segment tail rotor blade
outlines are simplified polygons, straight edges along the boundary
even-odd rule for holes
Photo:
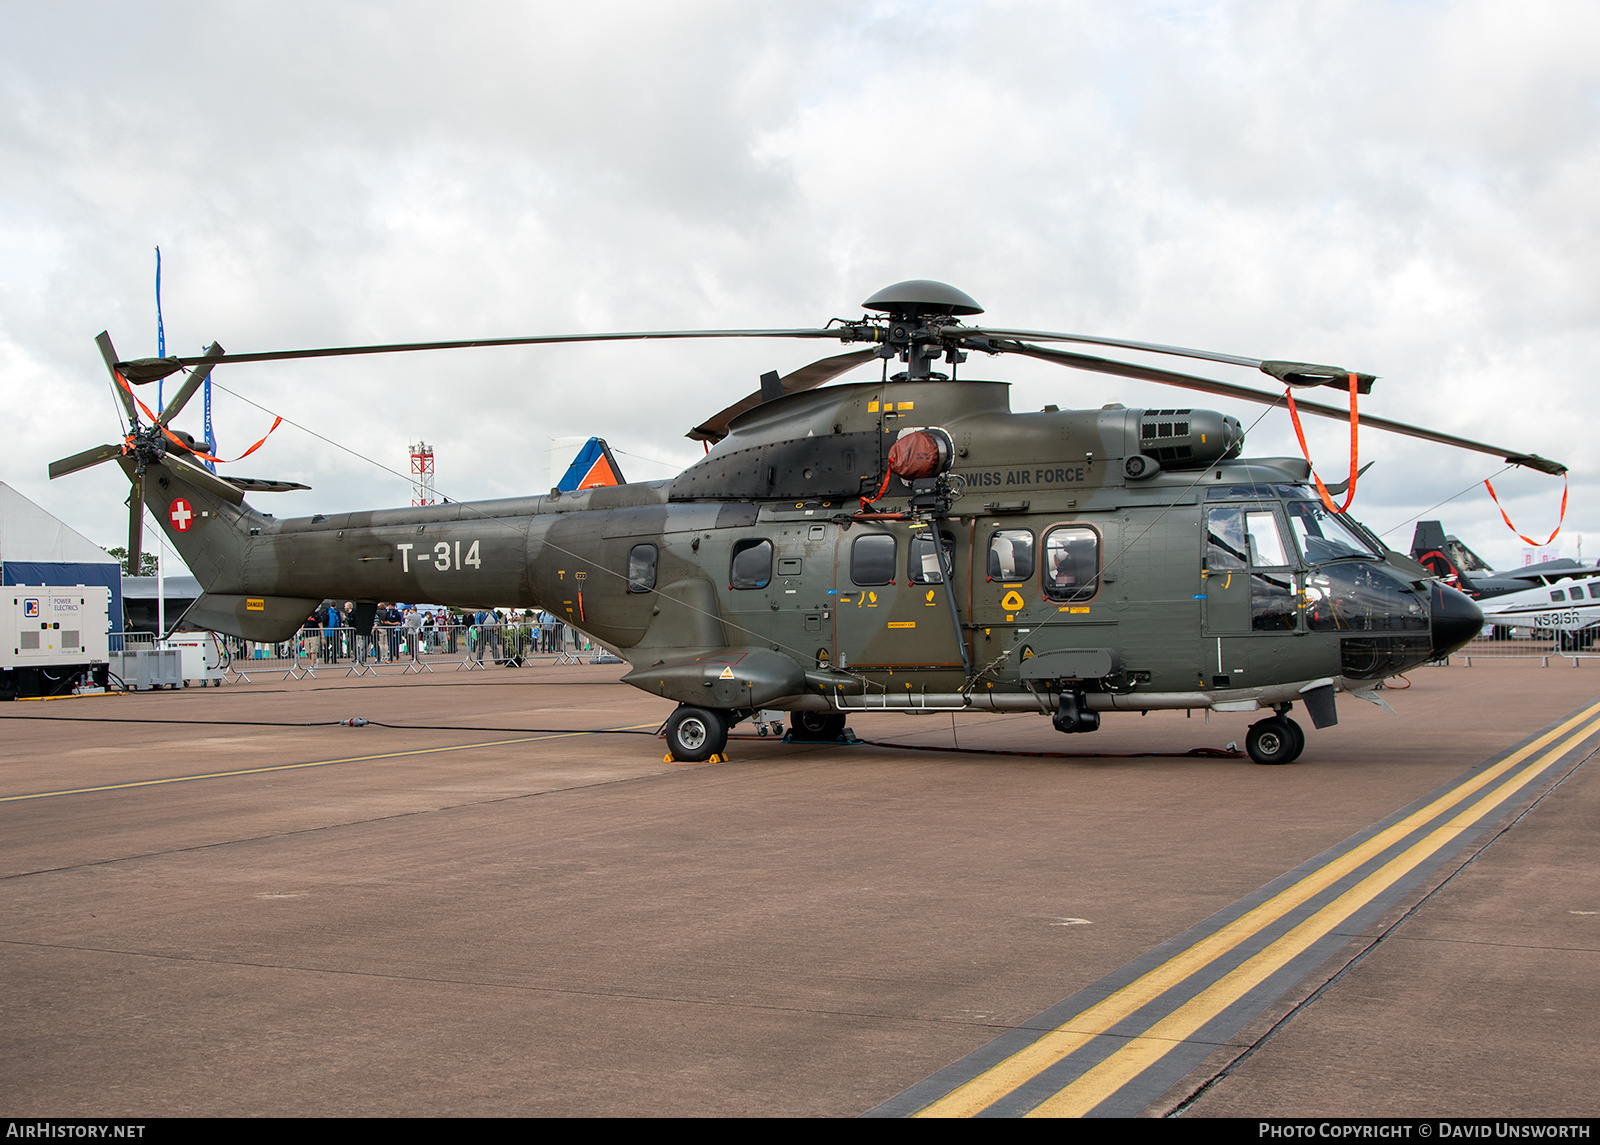
[[[134,474],[132,478],[132,490],[129,501],[128,574],[134,576],[139,575],[142,552],[142,540],[144,513],[143,482],[143,474]]]
[[[204,350],[202,363],[193,370],[177,393],[158,418],[158,424],[167,425],[185,406],[209,375],[217,360],[221,359],[224,354],[223,348],[214,342]]]
[[[107,444],[49,463],[49,476],[52,480],[90,467],[121,455],[123,447],[119,444]]]
[[[112,386],[118,398],[126,411],[130,425],[137,427],[139,423],[136,405],[130,392],[119,380],[118,359],[108,332],[103,331],[96,337],[96,343],[99,348],[108,370],[112,376]]]

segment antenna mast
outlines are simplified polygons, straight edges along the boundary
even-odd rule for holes
[[[435,482],[434,453],[432,447],[425,442],[420,441],[410,445],[410,470],[413,481],[413,497],[411,503],[414,507],[438,504]]]

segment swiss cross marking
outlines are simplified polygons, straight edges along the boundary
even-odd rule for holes
[[[171,503],[169,515],[175,530],[179,532],[186,532],[191,526],[194,516],[191,505],[184,498],[177,498]]]

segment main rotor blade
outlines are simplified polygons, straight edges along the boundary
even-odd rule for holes
[[[1210,379],[1016,342],[1000,346],[1003,351],[1036,358],[1072,368],[1173,385],[1188,389],[1270,405],[1284,403],[1284,397]],[[1500,457],[1510,463],[1525,466],[1553,475],[1566,473],[1566,465],[1532,454],[1527,454],[1362,413],[1359,420],[1362,425],[1437,443]],[[1296,398],[1297,410],[1336,420],[1349,421],[1349,410]]]
[[[876,348],[826,357],[805,366],[778,380],[785,396],[811,390],[878,356]],[[726,437],[731,420],[763,403],[762,391],[758,390],[723,410],[689,432],[686,436],[692,440],[717,442]]]
[[[161,462],[180,479],[205,490],[235,505],[242,503],[244,494],[240,489],[222,478],[201,467],[180,459],[170,452]]]
[[[214,342],[204,350],[202,364],[195,368],[166,408],[159,413],[158,424],[167,425],[176,414],[180,412],[209,375],[217,360],[223,357],[224,351],[220,344]]]
[[[747,330],[717,330],[618,332],[587,334],[567,334],[511,338],[370,345],[223,355],[219,360],[229,363],[241,363],[438,350],[609,341],[747,338],[840,338],[839,329],[751,329]],[[206,358],[169,357],[137,360],[116,364],[125,377],[138,385],[164,378],[183,368],[205,364]]]
[[[135,473],[131,475],[132,488],[129,500],[128,576],[139,576],[142,551],[142,538],[144,514],[143,485],[143,474]]]
[[[49,463],[49,476],[52,480],[90,467],[121,455],[123,448],[122,444],[107,444]]]
[[[100,350],[108,370],[112,376],[112,388],[126,410],[130,424],[136,428],[139,423],[136,405],[131,394],[118,380],[119,371],[116,353],[108,332],[103,331],[96,337],[96,343]]]
[[[1181,347],[1137,341],[1053,332],[959,327],[960,333],[981,337],[1067,342],[1097,345],[1212,361],[1258,369],[1291,385],[1325,385],[1347,388],[1350,371],[1341,367],[1275,360],[1265,360]],[[1358,392],[1369,393],[1376,376],[1357,372]]]

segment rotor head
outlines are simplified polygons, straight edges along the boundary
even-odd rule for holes
[[[932,280],[906,280],[881,289],[862,304],[865,309],[888,313],[892,319],[920,320],[925,317],[949,317],[982,314],[984,309],[966,293],[948,284]]]

